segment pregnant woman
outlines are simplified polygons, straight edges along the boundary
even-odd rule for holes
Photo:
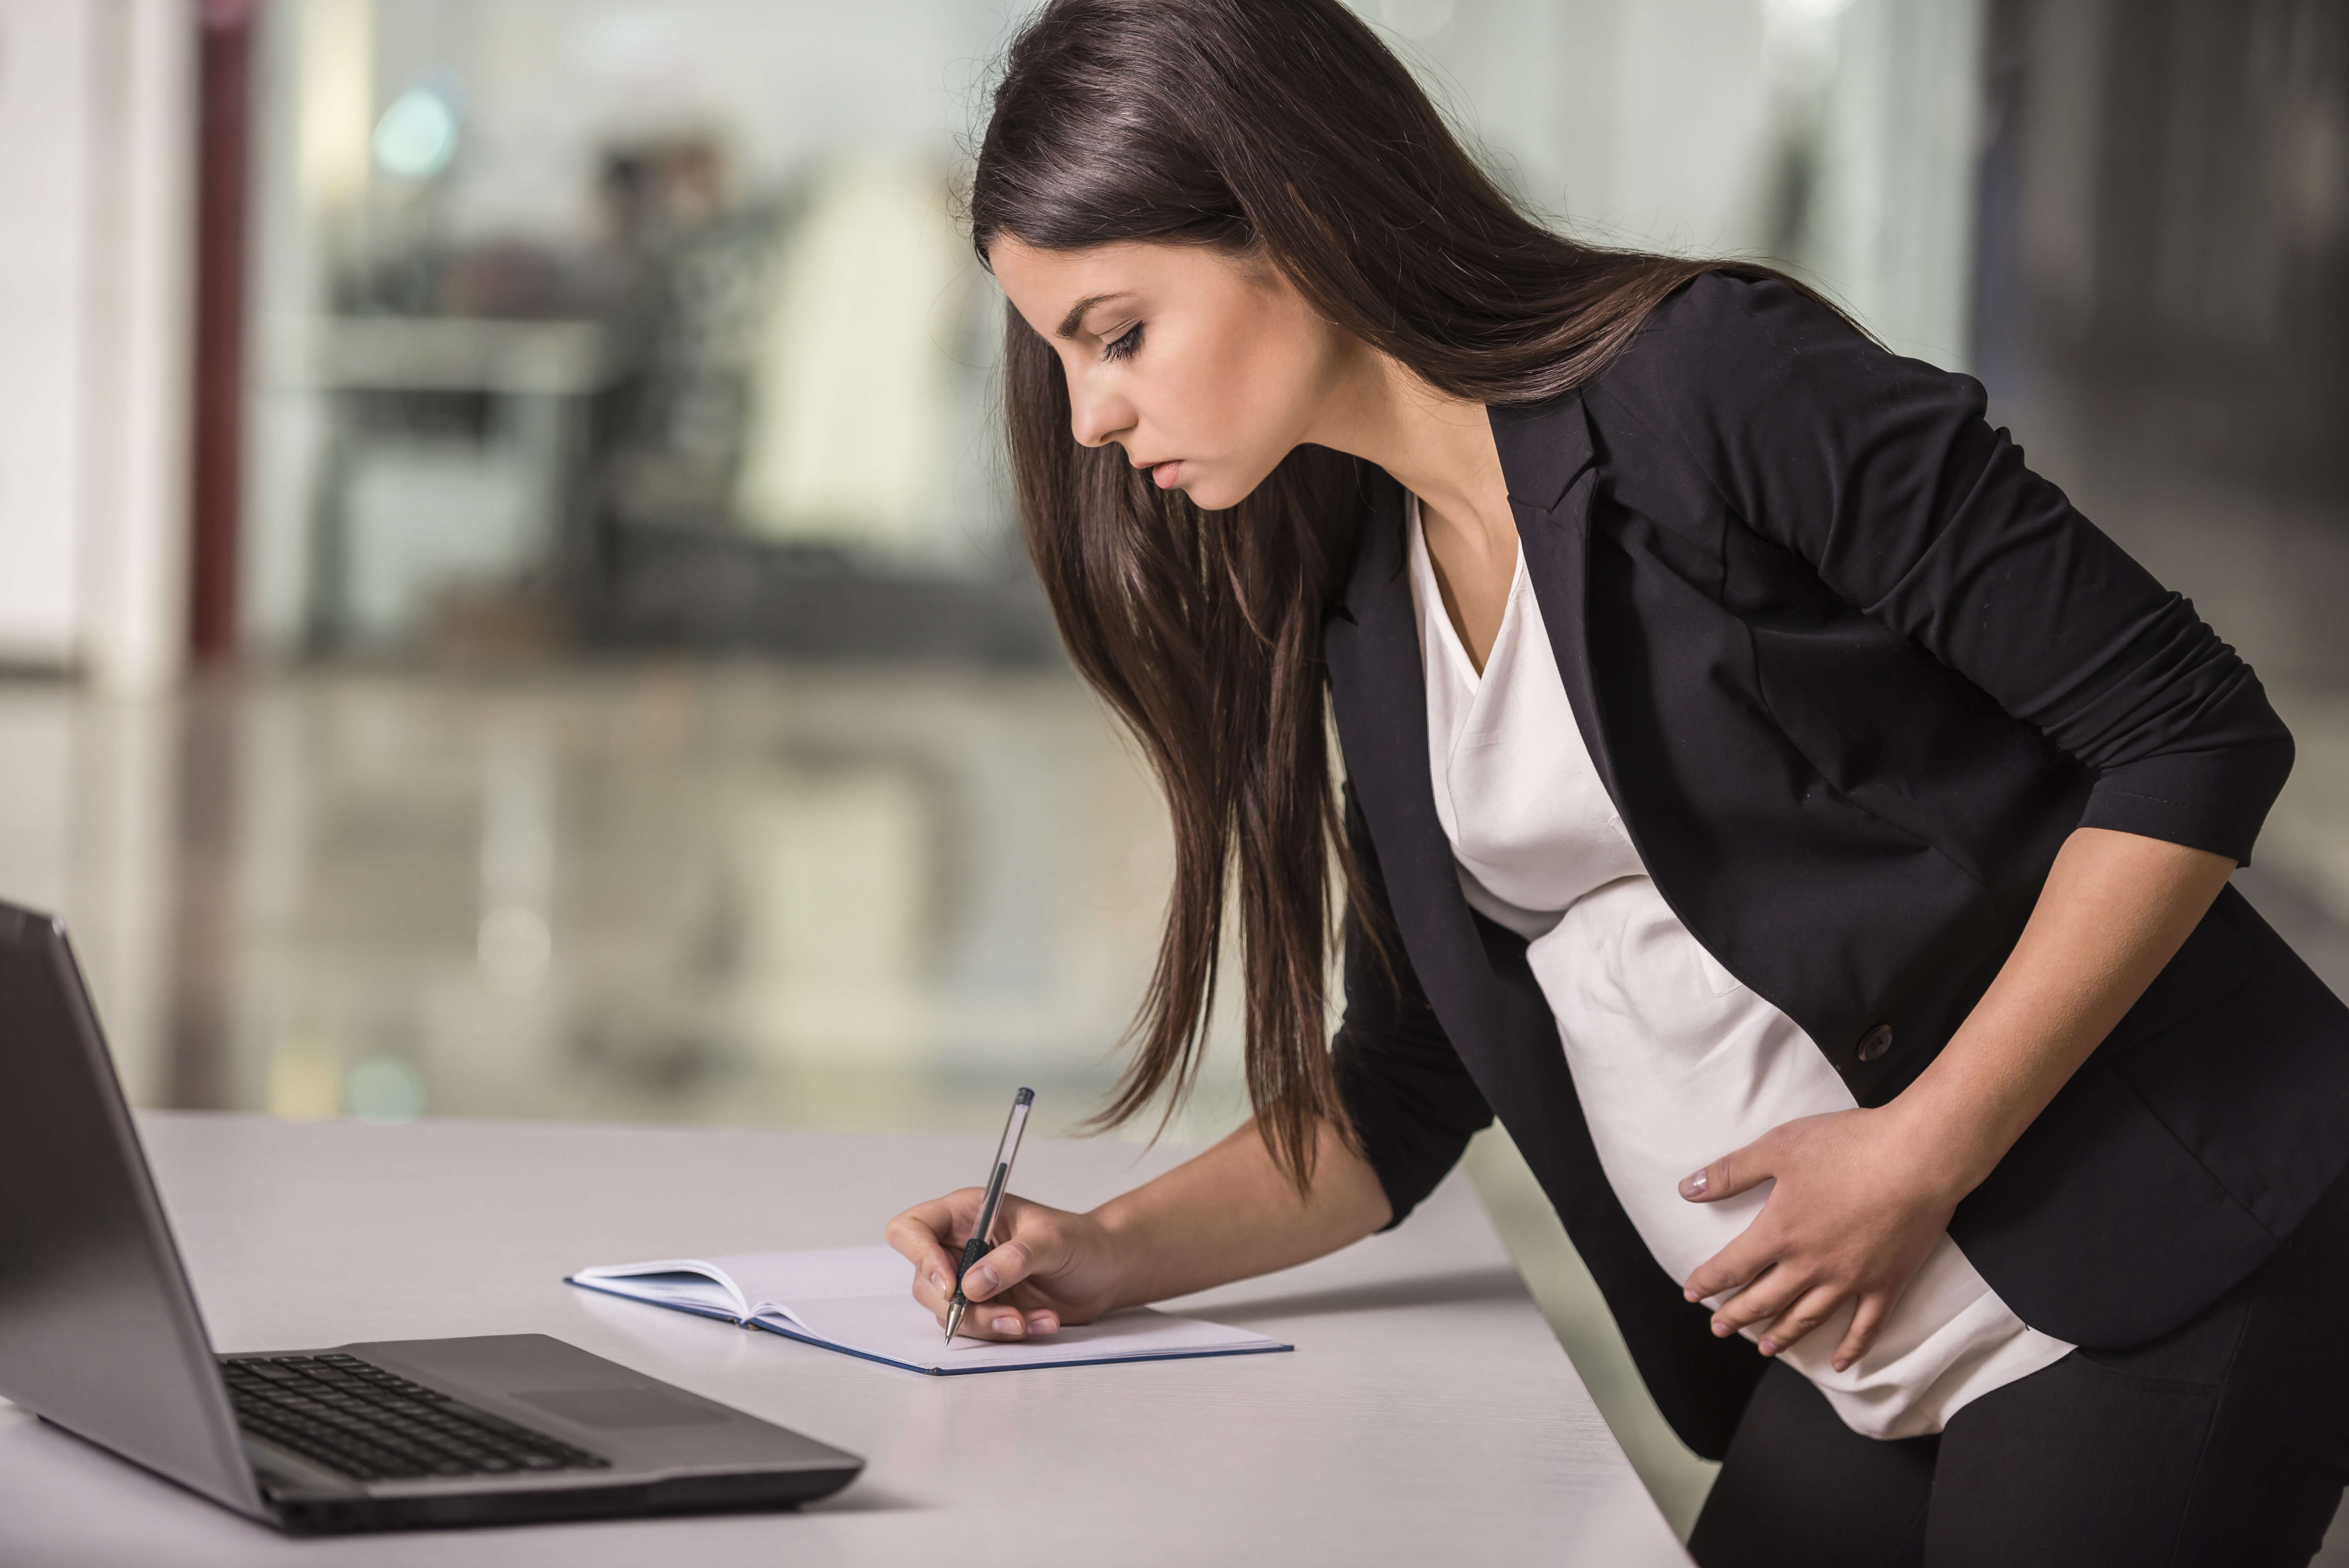
[[[1254,1119],[1205,1155],[1088,1214],[1011,1201],[968,1284],[964,1333],[1014,1338],[1312,1258],[1402,1221],[1497,1112],[1555,1203],[1663,1412],[1692,1449],[1726,1460],[1691,1542],[1702,1564],[2304,1563],[2349,1475],[2349,1014],[2229,883],[2291,768],[2292,740],[2238,655],[2027,467],[1971,379],[1892,355],[1804,288],[1764,269],[1590,249],[1530,222],[1478,170],[1403,67],[1338,0],[1052,0],[1012,46],[974,176],[974,243],[1008,295],[1006,414],[1024,533],[1076,664],[1141,740],[1171,808],[1178,858],[1164,945],[1112,1119],[1133,1116],[1191,1082],[1226,938],[1238,969]],[[926,1202],[890,1226],[941,1317],[977,1192]],[[1324,995],[1333,939],[1342,942],[1343,1019],[1329,1041]]]

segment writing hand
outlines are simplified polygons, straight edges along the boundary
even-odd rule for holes
[[[1031,1202],[1006,1192],[999,1204],[992,1233],[998,1242],[963,1277],[963,1293],[970,1305],[957,1332],[981,1339],[1014,1340],[1055,1333],[1064,1324],[1087,1324],[1115,1305],[1112,1288],[1117,1273],[1107,1233],[1093,1218]],[[976,1225],[986,1192],[972,1186],[909,1209],[888,1222],[887,1243],[915,1264],[913,1295],[944,1324],[963,1246]]]
[[[1788,1122],[1682,1181],[1680,1194],[1690,1202],[1715,1202],[1775,1181],[1763,1210],[1744,1232],[1687,1277],[1684,1294],[1692,1302],[1734,1291],[1713,1313],[1713,1331],[1722,1337],[1761,1324],[1759,1349],[1772,1357],[1812,1333],[1848,1301],[1857,1302],[1850,1326],[1833,1355],[1833,1367],[1841,1372],[1868,1351],[1897,1301],[1941,1236],[1963,1189],[1931,1140],[1919,1137],[1912,1119],[1888,1107],[1825,1113]]]

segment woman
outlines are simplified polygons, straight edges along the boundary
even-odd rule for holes
[[[1013,1201],[968,1283],[967,1332],[1012,1338],[1309,1259],[1402,1221],[1497,1110],[1588,1262],[1663,1412],[1693,1449],[1727,1460],[1691,1542],[1702,1563],[2304,1563],[2342,1493],[2349,1134],[2349,1015],[2228,884],[2291,766],[2291,739],[2236,655],[2023,466],[1971,380],[1886,353],[1803,289],[1764,270],[1590,250],[1529,222],[1479,172],[1404,70],[1337,0],[1053,0],[1014,43],[976,169],[974,242],[1008,294],[1007,408],[1024,530],[1073,657],[1144,745],[1174,814],[1178,867],[1163,950],[1112,1119],[1191,1081],[1234,877],[1253,1121],[1203,1156],[1086,1215]],[[922,1302],[941,1313],[978,1194],[961,1191],[892,1222]],[[1343,923],[1344,1022],[1325,1046],[1323,980],[1332,921]]]

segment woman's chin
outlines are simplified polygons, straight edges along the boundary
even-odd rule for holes
[[[1227,480],[1210,474],[1201,474],[1195,477],[1185,471],[1172,488],[1182,491],[1193,505],[1203,511],[1222,511],[1237,505],[1247,498],[1254,487],[1237,488]]]

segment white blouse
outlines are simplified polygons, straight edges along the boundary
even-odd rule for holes
[[[1733,977],[1677,920],[1645,872],[1583,744],[1520,552],[1502,624],[1482,676],[1470,662],[1442,601],[1413,496],[1408,504],[1412,581],[1425,675],[1433,792],[1468,903],[1529,942],[1528,961],[1557,1022],[1565,1054],[1603,1168],[1619,1202],[1666,1274],[1682,1280],[1744,1230],[1760,1212],[1772,1184],[1711,1204],[1682,1200],[1678,1181],[1788,1120],[1857,1105],[1847,1087],[1800,1026]],[[1851,1305],[1779,1357],[1811,1380],[1854,1431],[1885,1439],[1936,1432],[1966,1401],[2054,1362],[2073,1347],[2023,1325],[1944,1234],[1889,1317],[1871,1350],[1842,1373],[1830,1361],[1850,1321]]]

